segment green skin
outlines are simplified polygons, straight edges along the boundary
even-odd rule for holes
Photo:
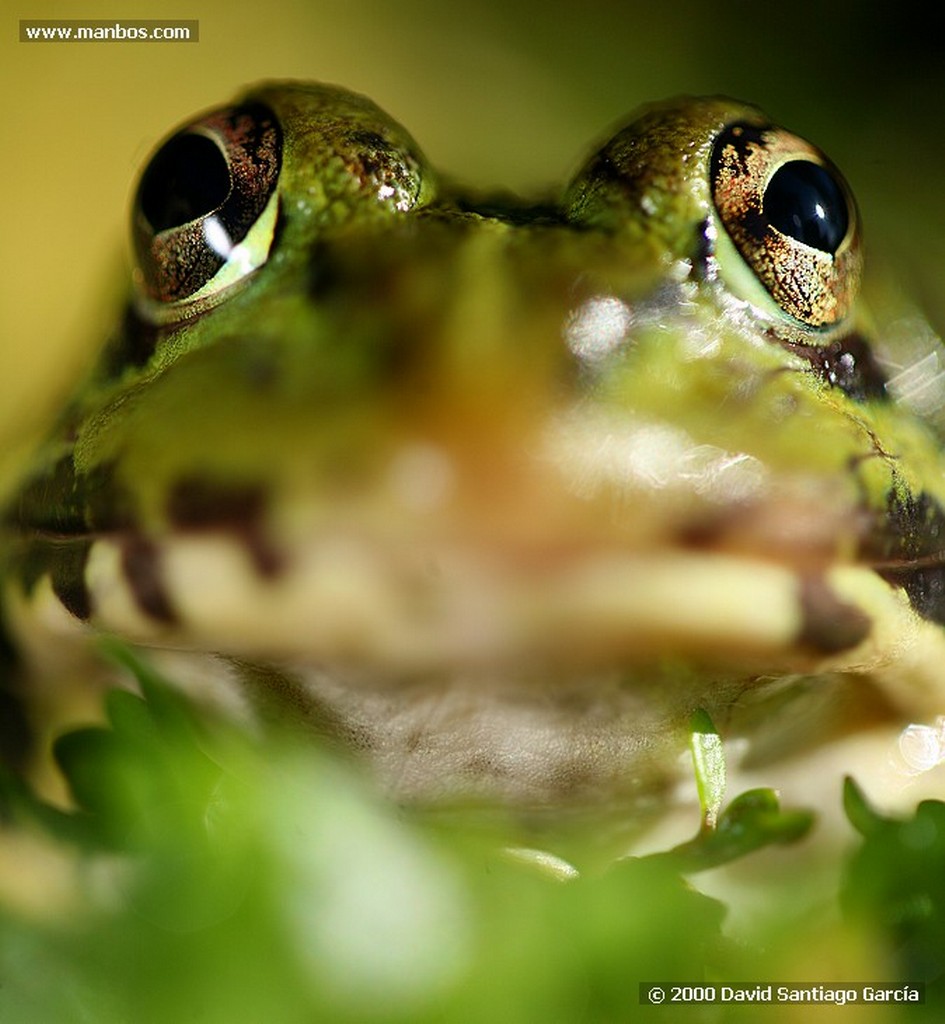
[[[75,400],[15,506],[8,607],[28,668],[25,690],[58,728],[74,709],[75,680],[67,700],[38,651],[68,634],[83,651],[97,631],[114,632],[148,648],[192,651],[196,693],[211,663],[256,711],[288,710],[290,718],[353,741],[396,797],[424,802],[470,798],[544,808],[645,805],[673,780],[691,711],[704,707],[728,735],[744,733],[779,750],[813,734],[806,716],[774,727],[787,676],[817,694],[818,738],[875,716],[928,717],[945,702],[931,666],[940,653],[942,627],[913,611],[908,593],[870,566],[935,555],[932,524],[945,496],[939,441],[921,420],[881,396],[853,397],[814,370],[808,354],[856,335],[855,310],[828,328],[810,328],[778,307],[730,242],[713,203],[708,167],[715,136],[732,121],[766,124],[760,112],[723,99],[672,101],[621,132],[549,206],[473,198],[439,182],[412,139],[369,101],[327,86],[274,82],[247,94],[275,112],[284,136],[275,241],[259,268],[197,306],[136,299],[99,373]],[[178,569],[210,546],[220,554],[188,578]]]

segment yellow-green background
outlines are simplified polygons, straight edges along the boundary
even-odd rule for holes
[[[277,75],[334,81],[370,95],[406,124],[438,165],[473,182],[523,188],[559,181],[594,137],[639,103],[679,92],[726,92],[761,104],[778,120],[823,145],[847,173],[863,205],[871,251],[885,259],[941,327],[945,215],[941,198],[945,85],[939,15],[900,4],[837,2],[714,3],[498,0],[476,5],[414,0],[275,0],[249,5],[210,0],[147,4],[23,0],[5,6],[0,57],[4,102],[0,106],[0,444],[8,462],[107,330],[125,252],[124,218],[136,170],[160,135],[192,112],[226,98],[247,81]],[[31,44],[18,42],[19,18],[114,18],[199,18],[198,44]]]

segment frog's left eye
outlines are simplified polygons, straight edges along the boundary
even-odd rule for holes
[[[858,287],[862,261],[856,208],[847,185],[837,169],[813,146],[783,129],[736,122],[723,130],[715,141],[710,170],[712,198],[723,226],[744,261],[782,311],[811,327],[828,327],[843,319],[850,310]]]
[[[264,105],[255,103],[211,112],[170,137],[152,157],[139,182],[134,205],[133,228],[137,282],[149,299],[148,310],[157,320],[173,320],[208,307],[218,300],[229,286],[265,262],[271,245],[278,211],[276,189],[281,163],[282,136],[275,115]]]

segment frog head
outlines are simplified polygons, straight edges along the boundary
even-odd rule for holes
[[[294,717],[347,735],[398,794],[424,799],[470,793],[541,804],[646,794],[672,777],[688,714],[701,707],[734,732],[787,683],[820,681],[848,727],[851,687],[874,695],[857,703],[868,712],[927,713],[941,703],[939,677],[908,652],[942,650],[938,536],[945,483],[937,439],[926,425],[888,399],[883,371],[858,322],[857,293],[862,261],[858,210],[843,176],[818,149],[734,100],[685,98],[645,109],[598,149],[556,199],[534,202],[470,192],[437,177],[410,136],[368,100],[329,86],[269,82],[194,120],[163,142],[141,176],[133,209],[134,295],[97,374],[72,404],[17,504],[18,608],[58,605],[61,616],[150,647],[191,653],[198,692],[212,662],[253,704],[274,697]]]

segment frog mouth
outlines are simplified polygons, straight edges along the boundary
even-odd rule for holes
[[[397,541],[338,528],[296,538],[278,549],[267,542],[253,517],[241,518],[231,506],[225,518],[214,520],[206,509],[166,535],[147,537],[133,530],[72,535],[34,534],[28,556],[34,584],[47,574],[52,591],[74,616],[147,645],[210,650],[247,659],[368,665],[393,674],[538,664],[583,671],[608,665],[657,664],[669,658],[724,670],[762,674],[868,665],[883,641],[870,626],[879,617],[907,632],[909,609],[871,567],[852,565],[813,567],[698,543],[647,549],[598,544],[524,550],[447,538]],[[940,565],[885,564],[882,575],[931,571]]]
[[[918,615],[940,622],[945,602],[945,563],[934,546],[943,512],[931,497],[891,501],[884,517],[855,508],[820,482],[811,498],[808,480],[773,484],[750,458],[705,445],[696,448],[666,434],[629,437],[659,449],[661,480],[645,457],[615,459],[596,441],[596,461],[567,420],[571,450],[555,440],[553,460],[538,456],[534,482],[491,484],[476,502],[460,501],[462,520],[442,527],[443,469],[432,449],[401,449],[384,479],[408,512],[399,520],[386,513],[377,493],[368,493],[366,518],[349,515],[333,501],[276,501],[269,487],[182,476],[165,497],[165,525],[146,531],[135,522],[109,468],[78,482],[69,460],[37,486],[35,508],[59,508],[54,519],[33,518],[20,544],[27,593],[42,580],[71,615],[144,644],[210,650],[242,658],[360,663],[396,673],[535,663],[580,669],[602,665],[655,664],[672,659],[744,674],[865,670],[887,657],[890,637],[916,635]],[[48,500],[52,485],[86,499],[81,512]],[[20,508],[21,521],[32,516],[29,489]],[[614,436],[591,423],[592,438]],[[852,534],[860,552],[849,553]]]

